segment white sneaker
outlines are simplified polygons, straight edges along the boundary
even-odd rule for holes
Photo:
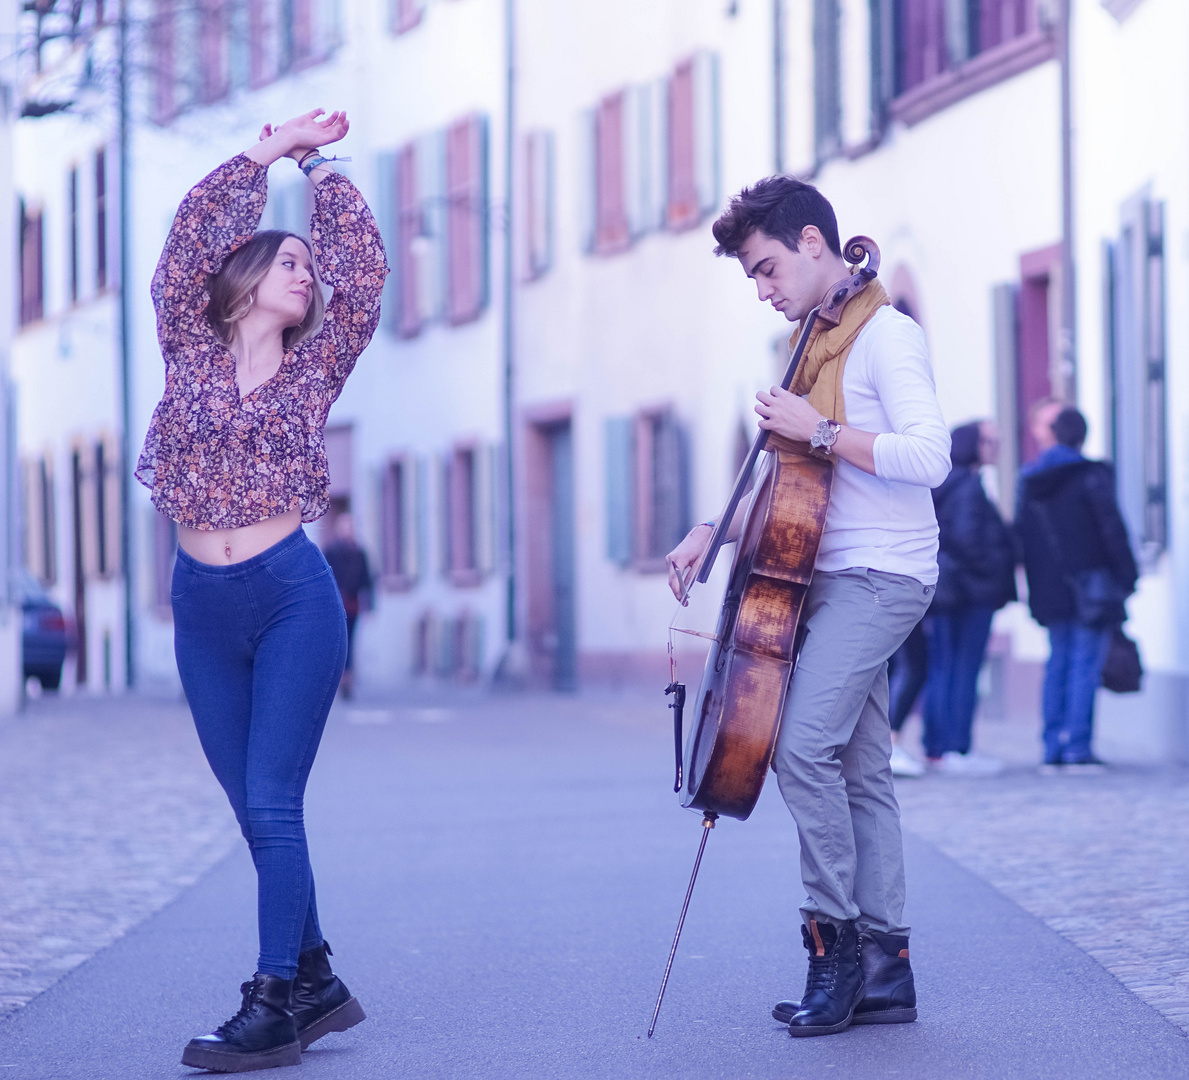
[[[1003,762],[972,751],[966,754],[951,751],[943,754],[934,767],[935,771],[944,775],[971,777],[987,777],[999,774],[1004,768]]]
[[[920,778],[925,772],[925,767],[921,762],[914,758],[898,745],[893,745],[890,760],[891,771],[894,776]]]

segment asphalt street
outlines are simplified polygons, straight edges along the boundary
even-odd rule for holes
[[[1189,1039],[1080,949],[921,838],[908,836],[910,912],[921,1019],[912,1025],[857,1028],[831,1038],[793,1040],[767,1014],[773,1001],[800,993],[806,965],[799,942],[796,834],[773,784],[749,822],[723,821],[712,833],[655,1038],[644,1037],[700,831],[698,816],[680,810],[671,791],[671,749],[660,693],[655,725],[612,699],[597,708],[548,697],[510,697],[450,706],[340,708],[332,718],[311,783],[306,810],[324,930],[334,947],[336,967],[370,1014],[364,1025],[320,1041],[304,1057],[300,1076],[330,1080],[386,1078],[682,1080],[843,1076],[850,1078],[1183,1078],[1189,1075]],[[0,1023],[0,1077],[46,1080],[121,1080],[196,1075],[178,1064],[183,1043],[230,1016],[255,960],[254,881],[246,851],[236,850],[162,909]]]

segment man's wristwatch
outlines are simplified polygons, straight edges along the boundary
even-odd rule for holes
[[[822,419],[818,424],[815,432],[810,441],[810,446],[820,450],[826,454],[831,454],[834,445],[842,425],[830,419]]]

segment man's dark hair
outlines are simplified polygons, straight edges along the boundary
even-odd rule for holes
[[[1052,431],[1058,443],[1073,448],[1080,448],[1084,442],[1088,431],[1087,421],[1081,412],[1073,407],[1066,407],[1057,416],[1052,424]]]
[[[978,420],[954,428],[951,432],[951,461],[954,466],[966,467],[978,464],[980,456],[980,446],[981,424]]]
[[[798,250],[802,231],[807,224],[818,227],[831,253],[841,255],[838,227],[834,211],[829,201],[813,186],[787,176],[771,176],[741,190],[715,222],[712,230],[717,243],[714,254],[735,257],[750,235],[757,229],[778,240],[794,252]]]

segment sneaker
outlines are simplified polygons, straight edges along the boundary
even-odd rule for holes
[[[924,765],[909,754],[899,745],[894,745],[891,752],[890,765],[893,776],[917,778],[923,776],[926,770]]]
[[[1004,766],[1002,761],[972,751],[966,754],[951,751],[943,754],[934,767],[934,771],[944,775],[967,777],[989,777],[1002,772]]]

